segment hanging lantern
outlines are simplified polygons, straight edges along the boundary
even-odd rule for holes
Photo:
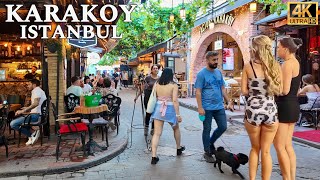
[[[183,9],[180,9],[180,17],[181,19],[185,19],[186,17],[186,13],[185,8],[181,8]]]
[[[210,30],[214,29],[214,25],[215,26],[213,21],[212,20],[209,24],[209,28]]]
[[[174,14],[171,14],[169,20],[172,24],[174,21]]]
[[[252,2],[251,4],[250,2],[250,12],[255,13],[257,10],[257,3],[256,2]]]

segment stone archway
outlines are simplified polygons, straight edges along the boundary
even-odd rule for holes
[[[250,58],[249,49],[249,37],[248,32],[242,33],[244,32],[237,31],[233,28],[227,25],[223,24],[219,24],[214,27],[216,28],[211,30],[209,29],[201,35],[201,36],[198,40],[198,42],[191,42],[196,45],[195,46],[192,50],[191,55],[191,64],[190,62],[191,70],[189,75],[191,83],[192,82],[194,82],[196,78],[197,73],[205,66],[205,54],[207,49],[210,44],[210,43],[214,41],[214,34],[219,32],[227,34],[233,38],[236,42],[242,54],[244,62],[248,62]],[[200,31],[196,30],[195,31],[199,33],[199,32]]]

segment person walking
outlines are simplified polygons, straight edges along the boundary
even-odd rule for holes
[[[155,164],[159,161],[159,157],[157,155],[157,149],[159,142],[160,137],[162,133],[163,129],[164,122],[168,122],[172,126],[174,133],[174,137],[176,142],[177,156],[180,156],[185,149],[185,147],[181,145],[181,136],[180,132],[179,125],[182,121],[179,110],[178,93],[178,86],[173,80],[173,71],[169,68],[165,68],[161,76],[154,86],[156,92],[157,102],[154,110],[151,116],[151,119],[154,123],[154,133],[152,139],[152,157],[151,164]],[[157,72],[152,74],[157,75]]]
[[[123,71],[122,76],[123,84],[125,88],[128,88],[128,81],[129,77],[127,71]]]
[[[135,102],[142,93],[142,90],[144,90],[144,106],[146,110],[147,106],[147,105],[154,85],[158,79],[158,66],[155,64],[151,66],[151,72],[149,76],[148,76],[144,79],[144,83],[141,83],[141,90],[138,94],[134,100]],[[151,114],[146,112],[145,120],[144,135],[147,136],[148,134],[149,129],[149,125]],[[152,122],[151,134],[153,134],[154,125]]]
[[[299,118],[300,108],[297,94],[299,89],[301,77],[300,68],[300,64],[295,55],[296,52],[302,44],[302,40],[297,38],[286,37],[279,40],[277,51],[278,56],[284,60],[284,63],[282,64],[283,84],[283,90],[281,96],[277,97],[278,114],[279,118],[279,127],[277,133],[275,137],[274,144],[277,154],[280,167],[282,174],[283,180],[294,180],[296,176],[296,156],[292,144],[292,138],[295,124]]]
[[[262,179],[270,179],[272,171],[272,159],[270,153],[270,149],[277,131],[278,126],[279,124],[277,114],[277,107],[275,102],[274,95],[279,95],[282,91],[282,77],[280,64],[275,59],[272,54],[272,42],[270,38],[263,35],[253,37],[251,44],[250,53],[251,57],[251,61],[243,67],[241,89],[242,95],[247,97],[245,109],[245,127],[249,136],[251,144],[251,149],[249,157],[249,178],[252,180],[256,179],[259,157],[260,151],[261,153]]]
[[[195,83],[196,93],[196,98],[198,106],[198,112],[200,116],[205,116],[205,120],[203,122],[203,126],[202,139],[205,153],[204,154],[205,162],[214,163],[216,159],[212,156],[215,149],[214,144],[219,137],[226,131],[227,127],[226,113],[225,113],[223,97],[227,103],[227,109],[233,110],[232,105],[227,96],[225,88],[225,84],[221,70],[217,69],[218,65],[218,59],[219,53],[216,51],[210,51],[205,54],[207,66],[200,71],[197,75],[197,78]],[[210,137],[212,121],[213,116],[218,126]]]
[[[114,81],[115,85],[115,89],[117,89],[119,80],[120,78],[118,72],[117,74],[117,69],[115,69],[115,70],[112,76],[113,76]]]

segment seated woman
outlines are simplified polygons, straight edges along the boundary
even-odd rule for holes
[[[104,88],[101,88],[100,91],[102,94],[102,96],[106,96],[108,94],[112,94],[116,96],[118,96],[118,92],[117,91],[114,87],[114,82],[113,82],[108,78],[104,78],[103,80]]]
[[[314,81],[314,77],[310,74],[307,74],[302,77],[303,86],[304,86],[303,88],[299,90],[298,95],[299,96],[307,95],[305,94],[308,92],[320,92],[320,88],[319,87]]]
[[[301,104],[300,107],[301,110],[309,110],[312,108],[320,108],[320,99],[318,100],[317,99],[320,95],[320,89],[318,85],[314,83],[314,78],[311,74],[307,74],[302,77],[303,86],[304,86],[303,88],[299,90],[298,95],[300,97],[306,97],[307,99],[307,103],[305,104]],[[308,122],[306,121],[302,123],[302,126],[308,126],[312,125]],[[302,117],[300,115],[300,122]],[[318,102],[314,102],[317,100]]]

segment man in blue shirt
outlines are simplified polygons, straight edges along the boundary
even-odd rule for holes
[[[198,103],[198,110],[199,114],[205,116],[205,120],[203,122],[203,129],[202,138],[205,154],[204,152],[204,157],[207,162],[212,163],[216,161],[212,155],[215,148],[214,145],[215,141],[226,131],[227,127],[227,123],[226,116],[224,108],[224,104],[223,97],[228,103],[227,109],[233,110],[231,104],[228,99],[225,89],[225,83],[221,71],[217,69],[218,63],[218,57],[219,53],[216,51],[210,51],[205,55],[207,66],[200,71],[197,75],[196,84],[195,82],[197,105]],[[211,137],[210,136],[212,122],[212,118],[214,118],[217,124],[218,128],[214,130],[214,131]]]

